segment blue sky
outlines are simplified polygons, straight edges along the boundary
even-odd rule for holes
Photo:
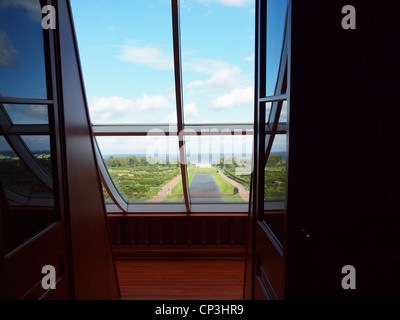
[[[171,0],[71,0],[72,7],[91,119],[94,124],[151,123],[176,123],[175,90],[174,85]],[[224,123],[252,123],[254,103],[254,21],[255,17],[254,0],[180,0],[180,9],[183,94],[185,124],[195,124]],[[40,6],[38,0],[0,0],[0,95],[28,98],[46,98],[46,92]],[[276,79],[282,41],[286,0],[268,0],[268,16],[267,93],[272,94]],[[149,145],[170,145],[173,139],[139,139],[112,137],[98,140],[103,153],[146,153]],[[240,152],[245,156],[251,155],[252,139],[248,136],[228,139],[187,139],[187,151],[193,154],[202,149],[201,145],[210,144],[213,153],[226,149]],[[47,111],[45,106],[6,106],[15,123],[42,123],[47,121]],[[285,139],[278,138],[272,151],[281,151],[285,149]],[[43,137],[31,141],[31,148],[43,149]],[[177,142],[173,142],[170,150],[176,149]]]
[[[91,1],[71,0],[91,117],[93,124],[124,123],[168,123],[172,124],[177,122],[173,62],[172,15],[170,0],[127,0],[111,1],[107,0]],[[253,123],[254,71],[254,0],[183,0],[180,4],[180,11],[183,95],[185,123],[190,124],[221,123]],[[104,154],[117,153],[144,153],[145,148],[157,142],[149,142],[153,138],[138,140],[115,138],[99,139],[99,144]],[[199,150],[199,142],[192,139],[187,139],[187,150]],[[251,154],[251,141],[247,138],[239,141]]]
[[[176,123],[171,10],[170,0],[71,0],[91,119],[94,124],[151,123]],[[254,67],[254,0],[181,0],[180,5],[183,95],[185,124],[225,123],[253,123]],[[0,94],[29,98],[46,98],[40,7],[37,0],[0,0],[0,42],[2,49],[0,57]],[[273,90],[282,42],[285,0],[268,0],[268,91]],[[42,122],[46,113],[43,106],[6,106],[11,115],[21,120],[38,118],[38,122]],[[102,144],[107,151],[118,153],[127,147],[116,139]],[[244,149],[250,150],[250,139],[234,139],[233,144],[241,143],[247,145]],[[141,147],[136,143],[137,152],[142,152],[146,146],[143,140]]]
[[[170,0],[153,0],[87,1],[71,0],[72,5],[90,110],[93,123],[176,123],[173,59],[171,8]],[[183,0],[180,8],[183,91],[185,123],[251,123],[253,119],[254,27],[254,3],[250,0]]]
[[[41,8],[39,2],[34,0],[0,0],[0,94],[4,96],[24,98],[47,98],[46,85],[44,52],[43,45],[43,32],[41,24]]]
[[[102,0],[71,0],[91,119],[94,124],[159,123],[177,123],[174,81],[171,0],[120,0],[116,1]],[[254,103],[254,47],[255,9],[253,0],[181,0],[180,5],[180,15],[184,114],[186,124],[235,123],[252,123]],[[283,34],[283,24],[285,13],[283,0],[270,0],[268,10],[270,18],[268,40],[269,52],[269,88],[273,88],[277,71]],[[129,143],[130,139],[111,138],[98,139],[103,153],[144,153],[151,139]],[[242,145],[239,149],[251,154],[252,140],[248,137],[223,143]],[[199,141],[187,139],[187,149],[199,150]],[[273,149],[284,150],[284,139],[279,139]]]

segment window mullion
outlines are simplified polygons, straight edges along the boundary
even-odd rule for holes
[[[178,132],[179,138],[179,146],[180,164],[185,205],[188,213],[191,211],[190,206],[190,202],[188,188],[187,170],[186,161],[186,155],[183,131],[184,127],[183,97],[182,90],[182,78],[181,57],[180,28],[179,5],[179,0],[171,0],[172,12],[173,39],[174,57],[175,86],[176,97],[177,119]]]

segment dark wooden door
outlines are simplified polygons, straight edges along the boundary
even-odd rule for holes
[[[250,207],[251,216],[249,246],[246,270],[245,297],[251,299],[285,299],[285,270],[284,247],[285,243],[284,220],[287,146],[287,111],[289,107],[289,94],[288,77],[290,49],[290,21],[288,1],[257,1],[256,12],[256,88],[255,92],[254,163]]]
[[[32,7],[28,11],[22,6],[11,5],[1,9],[0,27],[7,35],[7,44],[10,55],[7,63],[2,64],[0,74],[0,154],[1,249],[2,278],[1,293],[3,299],[69,299],[70,294],[67,241],[67,230],[65,221],[60,149],[60,130],[56,86],[55,81],[55,58],[54,33],[52,29],[46,30],[42,27],[41,9],[48,1],[32,1]]]
[[[380,3],[353,1],[356,14],[356,29],[342,28],[343,8],[348,4],[344,1],[325,2],[315,1],[289,1],[287,27],[289,44],[286,77],[286,93],[275,91],[273,96],[263,91],[268,77],[268,58],[268,44],[263,43],[268,25],[268,1],[258,1],[257,69],[255,135],[255,163],[252,187],[249,249],[246,270],[245,297],[249,299],[398,298],[400,285],[399,260],[400,253],[399,176],[399,116],[395,85],[399,72],[398,55],[393,46],[393,37],[398,31],[397,15],[399,2],[388,1]],[[287,99],[287,127],[286,188],[284,210],[277,214],[267,210],[264,194],[266,182],[270,139],[277,139],[280,129],[275,130],[262,104],[272,102],[270,114],[279,111],[279,99]],[[342,284],[348,272],[346,266],[354,267],[354,289]],[[282,58],[286,49],[282,49]]]
[[[399,194],[399,126],[393,123],[399,121],[400,114],[396,105],[395,84],[399,73],[398,54],[393,47],[392,38],[398,31],[397,15],[399,11],[399,4],[394,1],[384,1],[379,4],[368,1],[352,1],[355,29],[344,29],[341,22],[350,18],[346,1],[323,2],[313,1],[292,1],[291,97],[289,124],[289,142],[288,195],[286,205],[287,246],[286,251],[286,298],[358,298],[399,297],[399,265],[399,202],[395,199]],[[353,280],[355,288],[351,289],[341,285],[347,273],[346,266],[354,267]]]

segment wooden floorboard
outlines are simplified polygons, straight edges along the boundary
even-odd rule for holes
[[[245,263],[243,258],[216,258],[210,259],[204,258],[198,259],[184,259],[168,260],[164,259],[138,260],[116,260],[116,265],[121,293],[121,299],[126,300],[241,300],[243,291],[244,267]]]

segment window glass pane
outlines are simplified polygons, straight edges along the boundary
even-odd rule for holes
[[[187,158],[188,166],[187,164],[190,198],[192,203],[215,203],[248,202],[251,170],[252,142],[252,136],[234,136],[230,135],[210,136],[205,135],[201,136],[188,136],[185,141]]]
[[[44,184],[40,182],[18,157],[7,142],[5,138],[1,135],[0,140],[0,177],[2,185],[19,195],[30,198],[32,197],[41,198],[41,197],[46,198],[52,197],[52,193]]]
[[[114,202],[108,192],[103,183],[102,182],[102,187],[104,199],[106,204],[114,204]]]
[[[50,150],[50,136],[21,136],[24,142],[30,150],[42,167],[51,175],[52,175],[51,153]]]
[[[14,152],[3,136],[0,136],[0,200],[5,204],[5,210],[1,213],[2,217],[4,242],[5,253],[9,252],[60,218],[54,207],[53,192],[47,187],[27,168],[25,164]]]
[[[9,116],[13,124],[49,124],[48,113],[48,106],[44,105],[19,105],[3,104],[4,108]]]
[[[43,35],[41,6],[39,0],[31,0],[17,1],[3,0],[0,4],[1,8],[0,15],[0,96],[16,97],[21,98],[47,98],[46,78]]]
[[[181,1],[181,33],[183,92],[185,124],[203,123],[249,123],[253,122],[254,80],[254,1]]]
[[[144,137],[97,137],[97,141],[104,160],[111,178],[117,189],[125,200],[129,203],[183,202],[183,194],[178,153],[178,137],[161,137],[149,136]]]
[[[71,2],[83,71],[91,119],[94,124],[151,123],[177,123],[174,81],[172,28],[172,17],[170,1],[84,0],[72,0]]]
[[[286,123],[287,121],[287,101],[283,101],[282,106],[281,112],[280,114],[279,123]]]
[[[267,42],[266,73],[266,96],[269,96],[282,93],[281,92],[275,93],[275,89],[277,81],[282,50],[284,36],[286,12],[287,8],[287,0],[267,0]]]
[[[271,152],[266,164],[265,171],[264,198],[267,201],[281,201],[285,200],[286,178],[286,134],[280,134],[275,136]]]
[[[265,119],[266,123],[268,123],[271,111],[272,106],[272,102],[269,102],[265,103]]]

